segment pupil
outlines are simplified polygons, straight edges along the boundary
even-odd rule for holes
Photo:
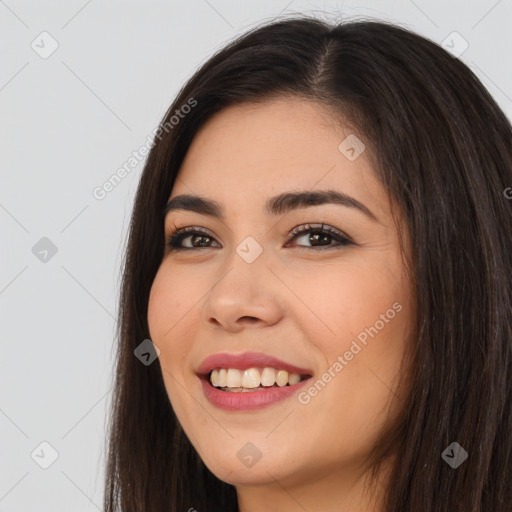
[[[323,233],[313,233],[310,237],[310,243],[311,241],[314,246],[314,242],[318,242],[322,237],[325,241],[326,238],[329,238],[330,235]]]
[[[206,241],[209,237],[202,235],[194,235],[194,240],[201,239],[204,241],[206,238]],[[207,245],[204,242],[197,245],[193,243],[193,246],[196,247],[203,247]]]

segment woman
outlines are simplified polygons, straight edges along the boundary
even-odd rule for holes
[[[512,128],[483,85],[464,64],[433,43],[401,27],[371,20],[335,25],[304,17],[265,24],[236,39],[205,63],[182,89],[159,127],[138,188],[129,236],[120,306],[118,362],[111,426],[105,500],[106,511],[280,511],[437,512],[441,510],[481,512],[512,510],[512,372],[512,235],[512,204],[503,192],[512,185]]]

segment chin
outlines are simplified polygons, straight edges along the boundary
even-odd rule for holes
[[[220,459],[214,455],[207,460],[202,458],[203,461],[208,468],[216,477],[225,482],[234,486],[261,485],[266,485],[274,483],[276,479],[279,480],[286,478],[289,474],[291,468],[283,468],[282,457],[276,457],[275,451],[271,458],[260,452],[261,458],[257,459],[257,455],[256,448],[248,444],[246,445],[242,444],[242,448],[232,452],[234,456],[226,457]],[[252,461],[251,455],[247,455],[252,452]]]

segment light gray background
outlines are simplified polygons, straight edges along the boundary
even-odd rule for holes
[[[321,17],[371,17],[397,22],[440,43],[456,30],[469,46],[459,57],[477,74],[508,115],[512,115],[512,72],[510,67],[512,0],[453,1],[431,0],[316,2],[282,0],[241,2],[233,0],[149,1],[102,2],[98,0],[36,1],[0,0],[1,67],[0,72],[1,165],[0,212],[1,241],[0,305],[0,512],[93,511],[102,510],[105,421],[111,395],[114,333],[119,287],[120,267],[135,190],[143,166],[142,162],[101,201],[93,197],[93,189],[103,184],[146,141],[183,83],[212,53],[230,39],[263,20],[293,12],[314,12]],[[45,236],[57,247],[57,254],[36,257],[32,248]],[[31,46],[32,42],[45,52],[51,48],[48,36],[38,36],[46,30],[58,43],[57,51],[44,60]],[[41,442],[47,441],[59,455],[51,466],[43,470],[37,463],[51,462],[51,450]],[[454,46],[461,49],[462,39],[455,35]]]

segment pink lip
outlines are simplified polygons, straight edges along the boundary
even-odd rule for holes
[[[236,392],[229,392],[223,391],[211,385],[208,375],[210,371],[216,368],[234,368],[243,370],[254,367],[258,368],[269,367],[286,370],[290,373],[297,373],[303,376],[311,376],[313,371],[290,364],[271,356],[262,353],[248,352],[240,355],[224,353],[215,354],[206,358],[197,369],[197,373],[202,385],[203,393],[210,403],[224,410],[233,411],[260,409],[290,397],[303,387],[309,379],[305,379],[298,383],[291,386],[269,387],[260,391]]]
[[[242,370],[255,367],[257,368],[270,367],[280,370],[281,369],[286,370],[290,373],[298,373],[301,375],[311,375],[312,371],[307,369],[301,368],[271,356],[262,353],[252,352],[248,352],[240,354],[219,353],[209,356],[202,362],[197,370],[198,375],[205,375],[215,368],[223,368],[228,369],[230,368]]]
[[[270,387],[261,391],[243,392],[233,392],[223,391],[211,385],[206,376],[200,376],[203,392],[208,401],[215,406],[228,411],[253,410],[263,408],[290,397],[303,387],[309,380],[309,378],[291,386],[287,385],[282,387]]]

